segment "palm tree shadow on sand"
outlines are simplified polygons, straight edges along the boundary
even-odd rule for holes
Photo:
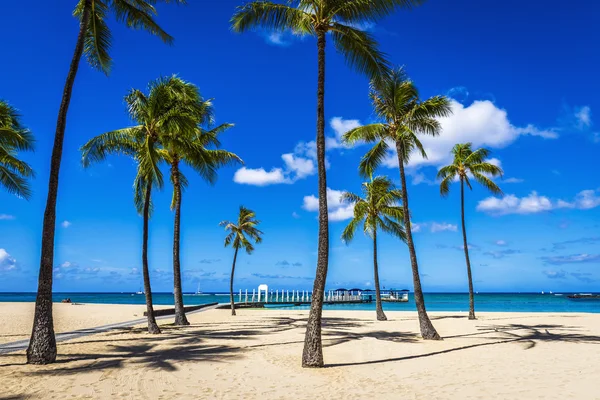
[[[450,336],[445,336],[446,339],[458,339],[469,337],[479,336],[483,339],[492,341],[455,347],[434,352],[391,358],[358,362],[338,363],[330,364],[325,367],[331,368],[358,365],[368,365],[409,360],[414,359],[434,356],[464,350],[481,347],[512,343],[523,344],[523,350],[528,350],[534,348],[538,343],[547,342],[555,342],[600,344],[600,336],[594,335],[589,335],[578,333],[581,328],[571,326],[548,324],[529,325],[521,324],[508,324],[506,325],[494,325],[478,328],[479,332]],[[482,336],[491,334],[493,336]]]
[[[304,317],[273,317],[258,321],[238,320],[227,324],[206,322],[183,327],[162,325],[163,335],[157,336],[144,334],[145,328],[120,328],[92,338],[64,342],[59,346],[71,346],[97,344],[106,345],[92,352],[77,352],[59,357],[57,364],[51,368],[32,371],[25,370],[15,372],[27,375],[68,375],[95,370],[120,369],[132,364],[167,371],[176,371],[180,365],[189,362],[231,362],[244,357],[246,353],[262,347],[279,346],[302,343],[304,341],[283,341],[276,335],[292,330],[302,330],[308,321]],[[581,327],[553,324],[539,324],[535,325],[519,324],[478,325],[476,332],[446,336],[445,346],[469,338],[479,339],[485,342],[447,348],[432,352],[375,360],[327,364],[328,368],[387,363],[440,355],[473,348],[513,343],[522,345],[524,351],[531,349],[539,343],[556,342],[600,344],[600,336],[584,334]],[[423,342],[416,333],[375,329],[382,325],[372,320],[343,318],[324,318],[324,346],[331,347],[363,339],[377,339],[404,345]],[[1,359],[15,354],[0,355],[0,368],[24,365],[2,363]],[[263,339],[273,335],[274,341],[251,344],[253,340]],[[365,330],[357,332],[357,327]]]

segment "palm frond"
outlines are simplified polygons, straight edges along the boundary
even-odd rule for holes
[[[29,185],[26,179],[18,173],[7,166],[1,158],[0,161],[0,185],[4,187],[8,192],[22,198],[29,199],[31,196],[31,190]]]
[[[350,243],[353,239],[355,235],[356,230],[362,220],[363,219],[353,218],[346,227],[343,232],[341,236],[342,241],[346,244]]]
[[[360,73],[364,74],[370,77],[376,77],[385,74],[390,69],[389,64],[384,53],[379,50],[377,42],[373,36],[369,33],[364,31],[334,22],[330,28],[334,45],[339,52],[344,55],[345,59],[349,66],[355,69]]]
[[[262,242],[262,238],[263,232],[255,227],[261,223],[256,218],[255,212],[243,206],[240,206],[237,222],[226,221],[222,221],[219,225],[224,227],[228,233],[225,239],[225,247],[232,246],[237,249],[242,248],[249,254],[254,251],[254,246],[252,242],[258,244]]]
[[[363,177],[372,177],[374,173],[384,160],[388,152],[389,148],[388,144],[385,140],[381,140],[373,146],[362,158],[359,164],[359,174]]]
[[[80,148],[82,155],[82,164],[86,169],[93,163],[104,161],[108,155],[126,155],[134,158],[140,150],[144,139],[144,133],[142,125],[133,127],[126,128],[105,133],[91,139]]]
[[[127,27],[147,31],[153,35],[157,36],[164,42],[168,44],[173,44],[173,38],[162,29],[156,22],[153,17],[157,15],[156,9],[150,4],[155,1],[145,0],[147,1],[139,0],[132,1],[130,0],[111,0],[117,20],[125,23]],[[181,1],[176,1],[179,3],[185,3]],[[99,0],[93,0],[96,2]]]
[[[347,144],[355,144],[359,142],[365,142],[369,143],[377,141],[383,139],[386,135],[386,125],[379,123],[374,124],[366,125],[352,129],[344,134],[342,138],[343,142]]]
[[[370,22],[374,22],[391,14],[397,8],[411,9],[424,3],[426,0],[333,0],[331,6],[330,14],[346,22],[353,23]]]
[[[107,75],[110,73],[112,62],[109,52],[111,47],[112,35],[106,21],[110,10],[105,0],[95,0],[91,2],[90,17],[86,33],[85,32],[84,52],[90,66],[103,72]],[[77,7],[74,13],[78,18],[82,19],[84,4],[81,7]],[[79,2],[85,4],[84,0]]]
[[[497,184],[486,176],[478,172],[472,172],[474,178],[483,186],[488,190],[494,194],[497,195],[502,195],[503,193],[502,191]]]
[[[310,14],[300,9],[289,6],[285,4],[279,4],[267,1],[255,1],[243,5],[236,8],[236,12],[230,20],[231,24],[232,30],[240,33],[259,28],[280,32],[288,30],[292,31],[297,34],[303,34],[314,35],[314,28],[312,23]]]

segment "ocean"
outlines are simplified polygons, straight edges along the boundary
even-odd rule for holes
[[[567,294],[560,295],[554,294],[526,293],[480,293],[475,295],[475,303],[476,311],[509,312],[583,312],[600,313],[600,300],[574,300],[567,298]],[[145,296],[129,293],[53,293],[54,302],[59,302],[63,299],[68,298],[77,303],[118,304],[145,304]],[[468,293],[424,293],[427,310],[435,311],[468,312]],[[201,295],[184,294],[184,305],[194,305],[218,302],[223,303],[229,302],[229,295],[220,293],[208,293]],[[35,293],[0,293],[0,302],[35,302]],[[375,310],[375,302],[364,304],[351,304],[325,305],[325,309],[338,310]],[[408,303],[383,303],[384,310],[395,311],[416,311],[414,300],[411,292]],[[173,295],[169,293],[153,293],[153,303],[157,305],[173,305]],[[290,308],[290,306],[278,306],[270,303],[269,308]],[[292,309],[308,309],[308,306],[299,306]],[[235,300],[239,301],[236,294]]]

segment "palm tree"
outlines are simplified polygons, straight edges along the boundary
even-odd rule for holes
[[[56,211],[59,176],[67,117],[73,87],[83,52],[87,57],[88,63],[94,68],[109,74],[112,61],[109,54],[111,42],[111,33],[107,23],[110,12],[113,12],[117,20],[134,29],[143,29],[160,38],[169,45],[174,40],[155,21],[156,10],[153,5],[160,1],[169,3],[171,0],[78,0],[74,14],[79,20],[80,26],[75,48],[64,88],[58,116],[51,158],[47,200],[43,221],[40,269],[33,327],[30,343],[27,352],[27,362],[33,364],[45,364],[54,362],[56,358],[56,345],[54,331],[52,309],[52,281]],[[172,0],[177,3],[184,3],[186,0]]]
[[[204,180],[212,184],[216,181],[218,168],[227,165],[242,161],[237,155],[220,149],[208,149],[209,146],[219,147],[218,135],[233,126],[233,124],[223,124],[208,130],[204,130],[198,125],[189,130],[177,132],[168,131],[161,135],[159,139],[164,148],[162,155],[164,159],[170,166],[170,176],[173,187],[173,195],[171,209],[175,211],[174,218],[173,259],[174,285],[175,325],[189,325],[184,308],[182,292],[180,257],[180,237],[182,192],[189,182],[180,169],[180,163],[186,164],[199,174]],[[213,118],[213,110],[211,100],[204,100],[200,94],[196,86],[177,78],[172,79],[178,83],[177,92],[179,108],[187,110],[196,120],[198,124],[212,124]]]
[[[255,212],[242,206],[240,206],[237,222],[223,221],[219,224],[229,232],[224,241],[225,247],[231,246],[235,249],[230,280],[230,297],[232,316],[236,316],[233,292],[233,285],[236,262],[239,248],[243,248],[250,255],[254,250],[254,246],[252,243],[258,244],[262,242],[262,234],[264,233],[256,228],[260,223],[256,218]]]
[[[151,194],[154,187],[159,188],[163,187],[163,178],[158,164],[164,161],[165,151],[161,149],[159,139],[169,133],[186,132],[195,129],[197,119],[186,111],[188,110],[180,105],[177,89],[180,82],[175,76],[155,80],[149,84],[149,95],[145,94],[139,90],[132,90],[125,98],[129,115],[138,125],[105,133],[92,139],[82,147],[82,162],[85,168],[94,162],[104,161],[109,154],[123,154],[134,158],[137,164],[137,173],[134,184],[134,200],[137,210],[143,217],[142,265],[148,322],[148,332],[152,334],[161,333],[154,316],[148,261],[148,228],[151,209]]]
[[[404,211],[398,204],[401,200],[401,191],[395,188],[392,182],[386,177],[380,176],[362,184],[363,197],[349,192],[342,193],[342,201],[354,205],[354,216],[342,234],[342,240],[348,244],[353,238],[357,228],[363,220],[363,231],[373,239],[373,249],[374,281],[376,293],[376,312],[377,320],[382,321],[388,320],[382,309],[378,268],[377,247],[377,233],[378,229],[395,236],[406,242],[406,234],[402,226]]]
[[[474,295],[471,269],[466,231],[464,209],[464,187],[465,183],[472,191],[469,175],[494,194],[502,194],[501,190],[495,182],[491,180],[488,176],[502,176],[503,172],[501,168],[486,161],[491,151],[482,148],[472,151],[472,143],[466,143],[464,144],[456,144],[451,151],[453,158],[452,164],[445,166],[439,170],[437,177],[441,179],[440,188],[440,192],[443,197],[448,196],[450,189],[450,185],[452,181],[458,179],[461,187],[461,215],[463,239],[463,246],[467,268],[469,292],[469,319],[472,320],[476,319],[474,309]]]
[[[409,160],[412,151],[416,149],[423,158],[427,156],[423,147],[418,138],[418,134],[438,135],[441,129],[440,125],[436,118],[449,115],[451,111],[448,99],[442,96],[435,96],[424,101],[420,100],[418,90],[400,67],[387,74],[372,80],[370,95],[375,113],[383,122],[359,127],[344,134],[344,140],[349,143],[355,143],[363,141],[376,144],[362,159],[359,168],[361,175],[367,177],[372,176],[375,170],[385,158],[390,148],[390,143],[394,144],[397,152],[401,182],[402,201],[404,212],[404,226],[406,230],[406,240],[409,251],[413,276],[415,301],[418,313],[421,334],[424,339],[440,339],[427,314],[423,297],[416,253],[412,236],[405,171],[405,165]]]
[[[388,69],[388,64],[382,52],[378,49],[377,42],[371,34],[359,28],[360,24],[371,23],[392,13],[396,7],[409,9],[422,4],[426,0],[288,0],[285,5],[268,1],[254,1],[239,7],[231,20],[233,31],[243,32],[258,28],[262,28],[282,32],[287,30],[299,35],[309,35],[317,38],[318,60],[317,105],[317,129],[316,140],[318,169],[319,223],[317,266],[313,290],[313,297],[307,324],[302,361],[302,367],[323,367],[323,360],[321,334],[321,317],[328,266],[329,244],[325,150],[325,55],[327,34],[330,33],[336,50],[344,56],[348,64],[360,72],[372,77],[379,75]]]
[[[22,125],[19,114],[16,109],[3,100],[0,100],[0,185],[4,187],[8,192],[22,198],[30,199],[31,191],[27,179],[34,176],[34,172],[30,166],[17,158],[17,151],[32,151],[34,148],[34,139],[30,131]]]

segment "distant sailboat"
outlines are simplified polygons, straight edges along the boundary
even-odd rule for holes
[[[137,295],[143,295],[144,293],[141,288],[140,286],[140,290],[135,293]]]
[[[203,293],[200,289],[200,284],[198,284],[196,293],[194,294],[198,295],[202,295]]]

